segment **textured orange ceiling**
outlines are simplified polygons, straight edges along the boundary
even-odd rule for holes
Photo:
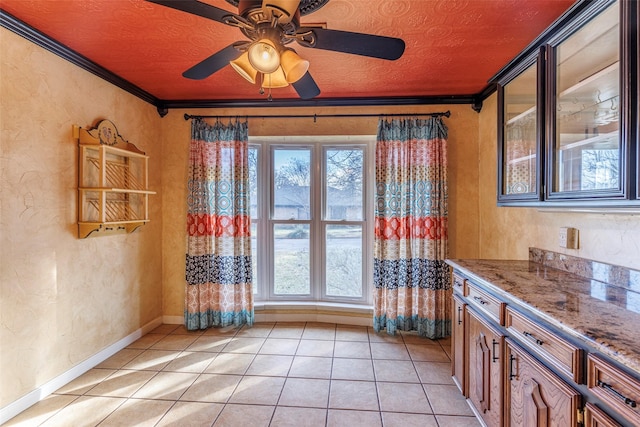
[[[488,80],[532,41],[573,4],[575,0],[330,0],[323,8],[301,18],[301,25],[321,23],[330,29],[376,34],[402,38],[406,44],[405,54],[395,62],[296,46],[297,53],[310,61],[310,72],[321,90],[320,98],[389,97],[415,97],[477,94],[485,88]],[[0,8],[161,100],[238,100],[259,99],[258,86],[250,84],[228,66],[204,80],[190,80],[181,76],[182,72],[235,41],[246,40],[240,30],[220,23],[141,0],[2,0]],[[281,99],[298,98],[293,88],[273,89],[273,97]],[[209,4],[234,12],[238,11],[225,0],[205,0]]]

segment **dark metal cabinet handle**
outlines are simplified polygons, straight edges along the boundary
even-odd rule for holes
[[[462,320],[461,316],[462,308],[461,306],[458,306],[458,325],[461,325],[462,324]]]
[[[524,331],[523,334],[524,335],[532,340],[537,344],[539,345],[543,345],[544,343],[543,341],[537,338],[530,333],[526,331]]]
[[[488,303],[481,298],[482,297],[474,296],[474,299],[482,304],[483,305]]]
[[[597,383],[598,386],[603,388],[607,390],[620,399],[626,404],[633,408],[637,407],[637,403],[636,401],[632,399],[627,397],[618,391],[613,388],[613,386],[607,383],[598,380]]]
[[[499,359],[499,356],[496,356],[496,345],[499,345],[499,342],[494,339],[492,341],[492,352],[493,350],[492,362],[496,363]]]
[[[512,355],[510,355],[509,358],[509,380],[513,380],[516,376],[517,375],[513,373],[514,363],[516,359],[516,357]]]

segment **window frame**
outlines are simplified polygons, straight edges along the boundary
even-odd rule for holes
[[[320,168],[321,166],[320,176],[322,180],[320,187],[321,197],[321,204],[319,212],[321,216],[317,222],[321,229],[318,235],[320,238],[321,258],[318,271],[321,273],[320,281],[323,300],[333,301],[334,300],[346,300],[352,302],[361,302],[366,299],[368,292],[367,280],[368,262],[367,249],[370,245],[368,243],[371,238],[372,234],[368,233],[367,226],[368,222],[372,222],[373,216],[373,208],[369,213],[367,200],[373,196],[373,192],[369,193],[367,189],[369,181],[367,177],[368,153],[366,144],[343,144],[339,145],[329,144],[323,144],[321,147]],[[338,149],[355,149],[362,150],[363,158],[362,172],[363,176],[362,191],[362,215],[361,220],[357,221],[351,220],[331,220],[326,218],[327,210],[327,205],[326,178],[327,174],[326,167],[327,151]],[[344,297],[328,294],[326,267],[327,257],[327,225],[361,225],[362,229],[361,242],[362,254],[361,252],[362,274],[361,297]]]
[[[252,224],[256,223],[256,228],[258,235],[254,259],[257,263],[257,291],[254,295],[254,301],[260,303],[272,302],[297,303],[319,303],[369,305],[373,304],[373,273],[372,269],[373,243],[373,200],[375,184],[374,165],[375,135],[359,135],[355,136],[330,135],[326,136],[249,136],[249,147],[258,149],[257,176],[257,212],[252,215]],[[342,149],[355,148],[363,150],[363,216],[361,221],[324,220],[326,203],[324,174],[326,149]],[[274,200],[274,179],[273,158],[275,149],[294,149],[296,148],[311,149],[310,205],[311,213],[309,220],[289,220],[273,218]],[[351,225],[362,225],[362,297],[348,297],[327,295],[325,266],[326,260],[326,224]],[[274,224],[288,224],[299,223],[310,224],[310,293],[306,295],[288,295],[274,294]]]
[[[310,144],[304,144],[292,143],[290,144],[269,144],[268,148],[269,158],[267,167],[269,175],[269,179],[265,182],[266,189],[269,194],[268,215],[265,219],[267,226],[267,231],[265,235],[268,241],[267,244],[269,251],[266,258],[269,260],[267,281],[268,287],[268,298],[271,300],[305,300],[314,299],[314,275],[315,267],[316,263],[313,249],[316,244],[316,238],[317,234],[314,229],[314,215],[317,208],[315,182],[313,170],[316,157],[316,150],[314,146]],[[274,189],[275,181],[274,154],[277,149],[288,150],[309,150],[310,158],[310,168],[311,174],[309,182],[309,200],[310,218],[306,220],[275,218],[275,193]],[[309,224],[309,294],[276,294],[275,291],[275,247],[274,229],[277,224]]]

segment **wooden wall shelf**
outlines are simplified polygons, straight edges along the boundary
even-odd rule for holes
[[[86,129],[73,125],[73,136],[79,144],[78,195],[78,236],[81,238],[125,232],[129,233],[149,222],[148,205],[148,196],[156,192],[148,190],[148,156],[143,152],[120,136],[114,124],[108,120],[100,120],[94,128]]]

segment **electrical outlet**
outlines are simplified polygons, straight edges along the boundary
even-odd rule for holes
[[[562,227],[560,228],[559,237],[559,246],[563,248],[567,248],[567,227]]]
[[[559,234],[559,246],[563,248],[574,249],[578,249],[578,231],[576,228],[568,227],[561,227]]]

